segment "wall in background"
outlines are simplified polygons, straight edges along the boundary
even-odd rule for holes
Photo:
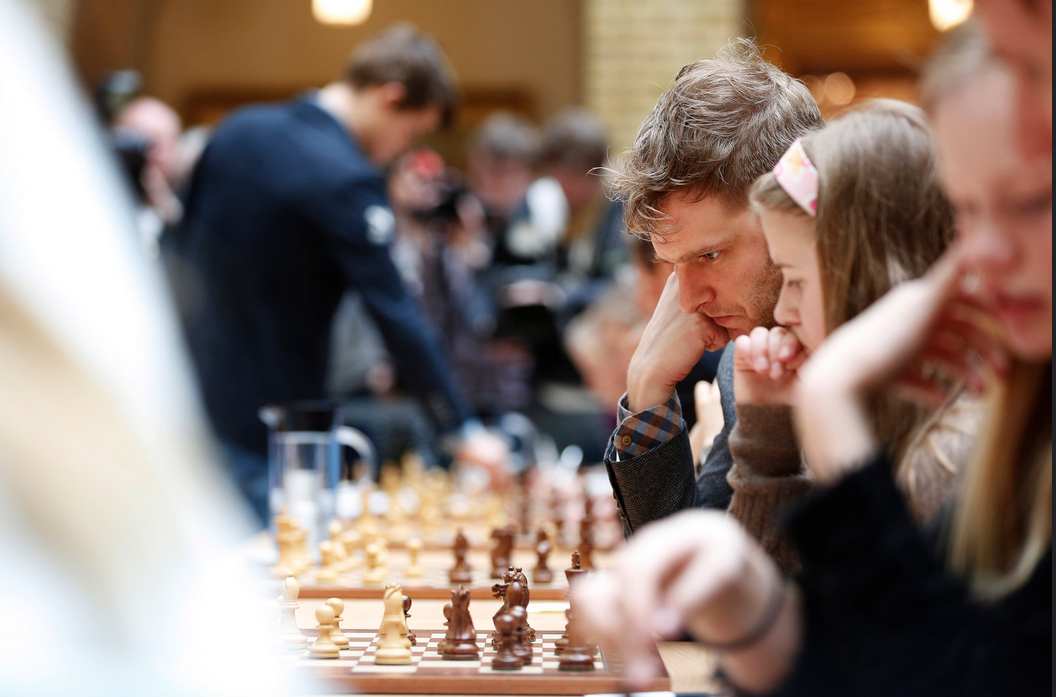
[[[85,77],[94,80],[103,69],[130,66],[143,71],[146,90],[186,112],[189,106],[227,95],[236,102],[253,95],[281,97],[314,85],[321,85],[337,77],[353,47],[365,37],[394,22],[408,20],[437,37],[447,51],[466,90],[500,102],[511,102],[541,118],[580,100],[581,0],[533,0],[529,2],[497,2],[490,0],[375,0],[371,18],[359,27],[323,26],[312,17],[310,0],[81,0],[74,44],[75,57]]]
[[[610,130],[614,154],[630,147],[641,123],[651,111],[657,99],[686,63],[711,56],[732,37],[746,33],[744,0],[591,0],[585,0],[584,25],[585,42],[584,73],[585,102],[603,119]]]

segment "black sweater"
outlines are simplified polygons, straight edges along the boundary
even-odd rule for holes
[[[1051,695],[1052,601],[1051,551],[1039,562],[1029,582],[994,605],[974,601],[965,583],[945,570],[933,546],[914,523],[894,483],[886,457],[878,456],[870,464],[816,495],[789,518],[789,530],[803,557],[804,571],[799,580],[804,600],[805,630],[803,649],[787,682],[773,694],[783,697],[859,696],[894,697],[950,697]]]

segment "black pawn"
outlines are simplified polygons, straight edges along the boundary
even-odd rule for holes
[[[516,634],[516,622],[512,614],[504,614],[495,619],[495,623],[497,631],[496,644],[497,652],[492,661],[491,666],[493,670],[520,670],[523,666],[523,662],[515,651],[518,641]]]
[[[412,604],[412,599],[407,595],[403,595],[403,610],[405,618],[409,620],[410,616],[409,611]],[[416,634],[409,629],[409,623],[408,625],[408,632],[407,637],[412,645],[416,645]]]

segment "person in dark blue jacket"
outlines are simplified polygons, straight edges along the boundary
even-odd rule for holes
[[[267,501],[266,430],[258,418],[258,408],[269,403],[324,398],[331,322],[345,288],[357,288],[378,325],[406,383],[412,387],[441,433],[462,435],[462,459],[480,460],[498,470],[498,446],[478,430],[468,437],[469,407],[456,387],[436,335],[415,299],[407,294],[389,254],[395,228],[381,169],[420,138],[450,118],[455,96],[454,76],[438,44],[406,25],[377,34],[353,55],[343,79],[289,103],[249,107],[234,114],[218,128],[193,175],[184,221],[171,242],[177,267],[189,274],[198,292],[197,307],[185,312],[189,344],[209,415],[239,484],[263,517]]]

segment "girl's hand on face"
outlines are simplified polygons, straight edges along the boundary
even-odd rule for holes
[[[989,374],[1002,375],[1008,370],[1009,358],[990,328],[994,325],[981,299],[965,291],[967,277],[959,248],[955,246],[949,250],[925,276],[899,285],[857,317],[838,328],[815,353],[811,361],[802,371],[802,407],[807,408],[825,393],[842,392],[861,398],[885,388],[929,404],[941,404],[948,396],[951,376],[959,380],[974,393],[983,392]]]
[[[793,403],[793,390],[798,371],[808,357],[804,348],[795,335],[783,327],[768,329],[758,326],[749,334],[737,338],[735,344],[734,393],[738,404],[789,405]]]

